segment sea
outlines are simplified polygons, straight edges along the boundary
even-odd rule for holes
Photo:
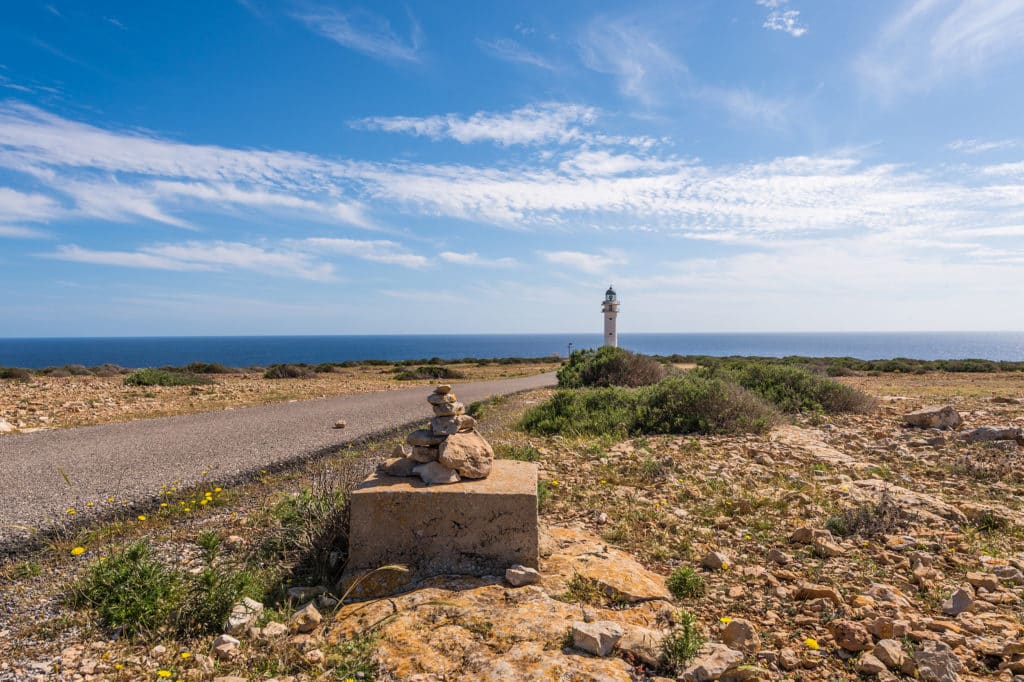
[[[264,366],[280,362],[313,363],[376,359],[387,360],[528,357],[564,355],[571,349],[594,348],[602,343],[602,334],[554,334],[277,336],[228,336],[77,338],[0,338],[0,366],[34,368],[74,364],[92,366],[109,363],[131,368],[185,365],[194,361],[217,362],[236,367]],[[924,360],[973,358],[995,360],[1024,361],[1024,332],[989,332],[831,333],[668,333],[620,334],[619,345],[640,353],[725,356],[736,355],[779,357],[791,355],[869,359],[911,358]]]

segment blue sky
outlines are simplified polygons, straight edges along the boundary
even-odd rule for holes
[[[620,331],[813,331],[1018,329],[1024,270],[1024,4],[1018,0],[741,0],[670,2],[363,3],[252,0],[160,3],[55,1],[7,3],[0,14],[0,336],[525,332],[599,332],[601,294],[613,281],[623,300]]]

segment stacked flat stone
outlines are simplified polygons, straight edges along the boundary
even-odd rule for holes
[[[481,479],[489,476],[494,455],[490,444],[475,430],[476,420],[465,413],[465,407],[457,398],[450,385],[438,385],[428,399],[434,414],[429,429],[419,429],[409,434],[405,444],[397,446],[389,459],[380,466],[382,473],[393,476],[418,476],[428,484],[456,483],[461,479]]]

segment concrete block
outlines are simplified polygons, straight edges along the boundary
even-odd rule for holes
[[[539,562],[537,487],[537,465],[529,462],[495,460],[491,474],[487,478],[430,486],[415,478],[394,477],[375,472],[356,488],[351,495],[349,557],[345,583],[369,570],[388,564],[404,564],[410,569],[397,583],[395,574],[384,580],[391,588],[438,575],[504,576],[506,569],[516,564],[537,569]],[[360,597],[383,591],[371,588],[369,579],[357,593]]]

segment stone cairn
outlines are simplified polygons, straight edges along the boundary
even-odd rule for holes
[[[462,479],[481,479],[489,476],[494,456],[492,446],[475,430],[476,420],[465,413],[464,405],[458,401],[450,385],[438,385],[428,399],[434,413],[429,429],[419,429],[409,434],[405,444],[398,445],[392,453],[392,457],[380,465],[380,472],[392,476],[418,476],[427,484],[455,483]]]

